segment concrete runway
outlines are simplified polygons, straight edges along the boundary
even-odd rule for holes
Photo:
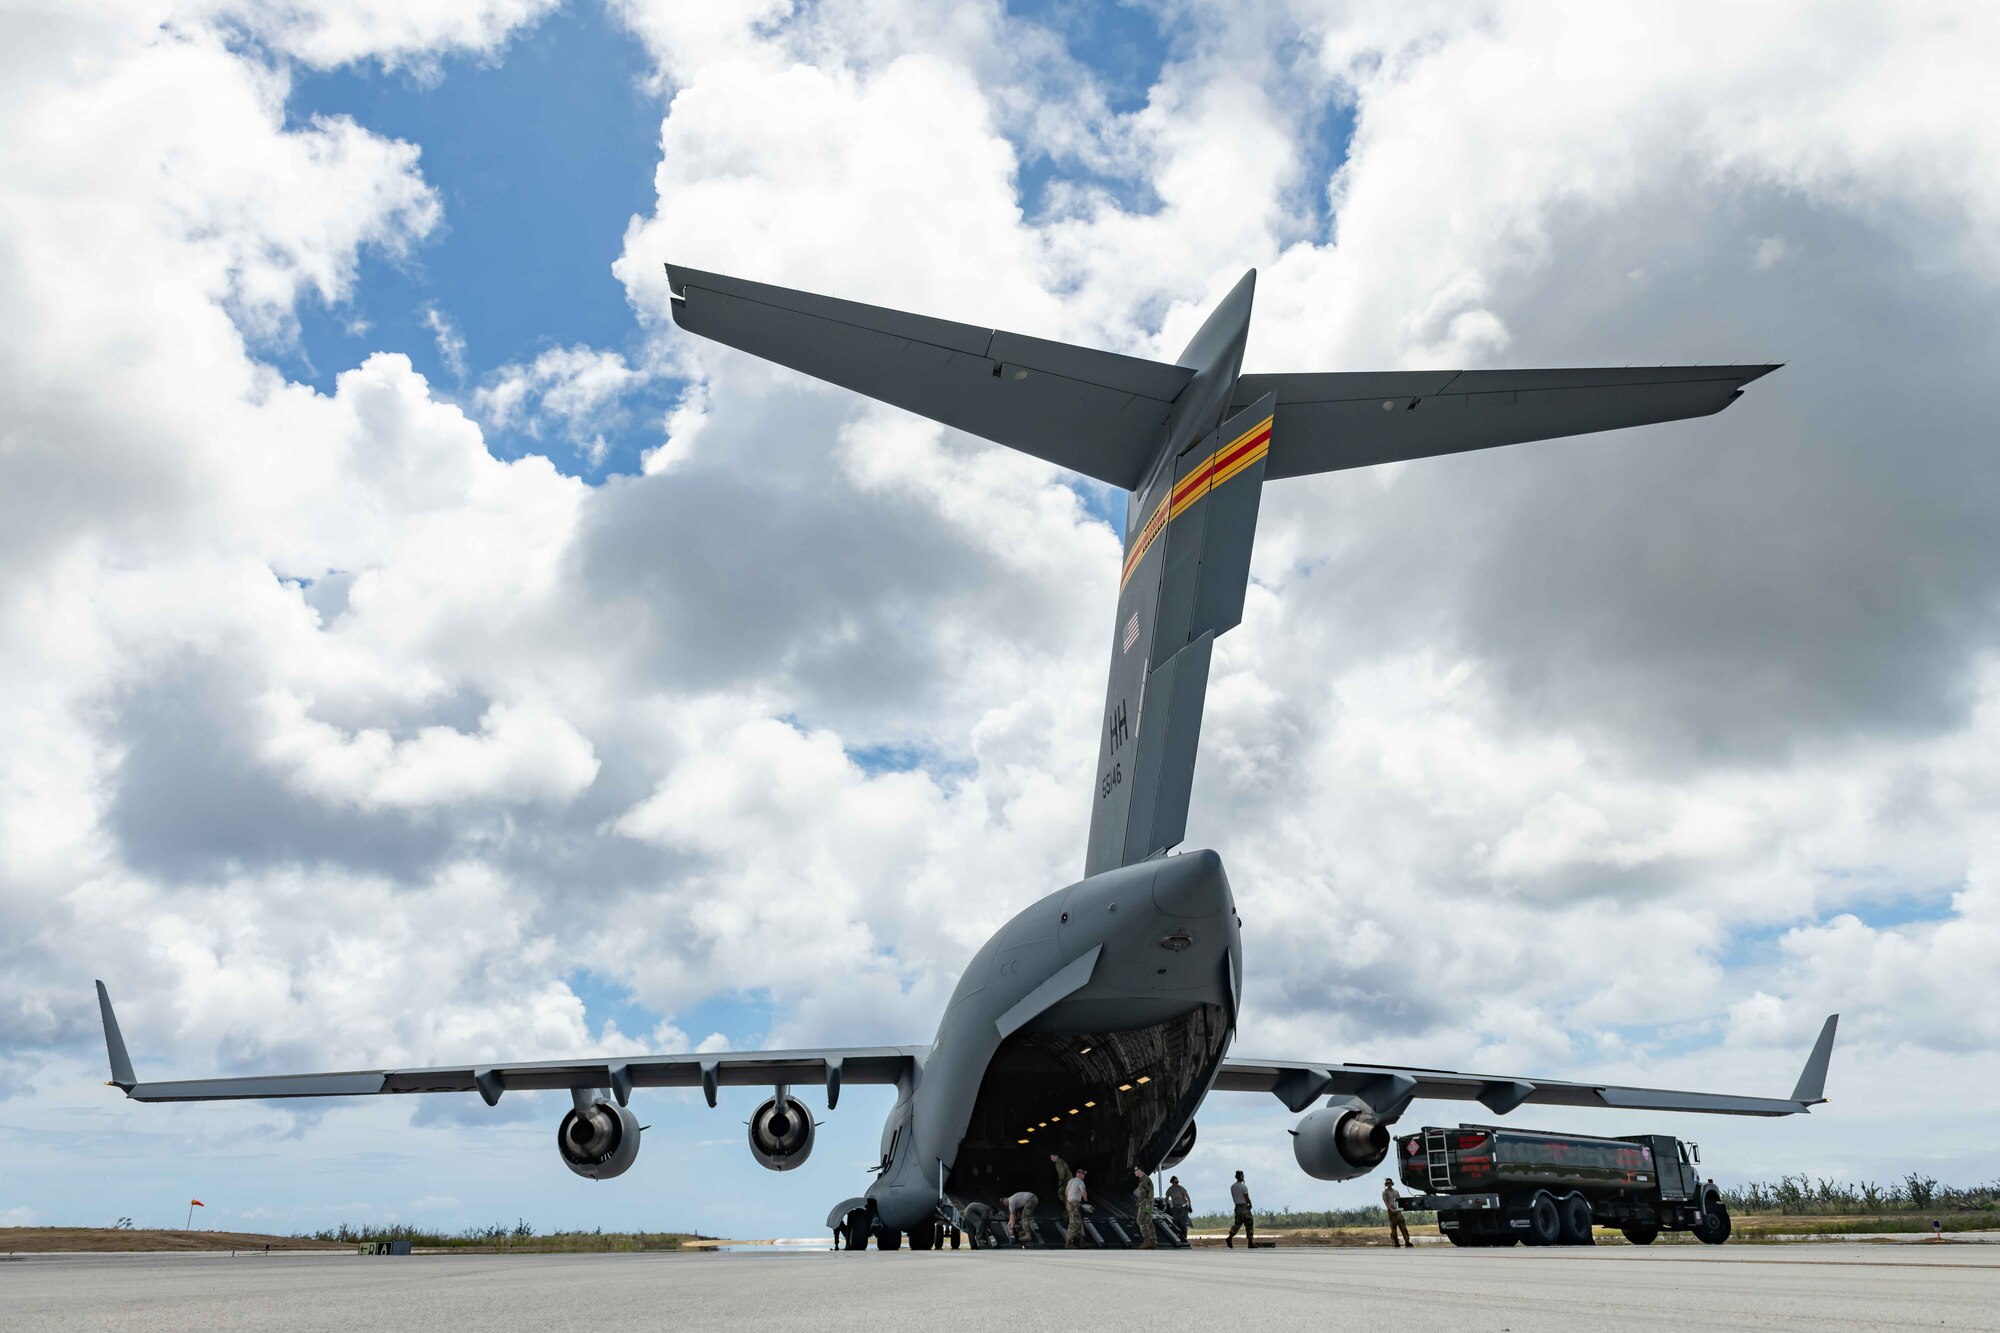
[[[1130,1327],[1150,1314],[1162,1330],[1312,1329],[1364,1326],[1379,1330],[1647,1330],[1745,1327],[1791,1329],[2000,1329],[2000,1246],[1843,1244],[1481,1251],[1348,1249],[1131,1253],[780,1253],[517,1256],[53,1256],[0,1262],[0,1328],[12,1333],[85,1330],[514,1330],[697,1329],[926,1330],[977,1326],[1009,1331]]]

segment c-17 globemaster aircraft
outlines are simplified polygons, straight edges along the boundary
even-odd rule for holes
[[[749,1148],[762,1166],[783,1171],[807,1160],[815,1123],[793,1088],[822,1085],[831,1110],[844,1084],[892,1084],[897,1091],[867,1194],[836,1206],[829,1223],[851,1215],[883,1245],[931,1246],[959,1202],[1045,1184],[1051,1150],[1111,1183],[1176,1164],[1194,1146],[1196,1112],[1212,1092],[1267,1092],[1303,1118],[1292,1134],[1297,1162],[1313,1178],[1342,1181],[1376,1169],[1389,1148],[1389,1127],[1416,1098],[1475,1100],[1496,1116],[1528,1103],[1764,1116],[1799,1114],[1820,1103],[1837,1017],[1829,1017],[1789,1098],[1740,1096],[1338,1061],[1245,1059],[1231,1055],[1244,977],[1239,919],[1221,857],[1212,849],[1171,854],[1182,841],[1213,642],[1240,622],[1262,487],[1277,479],[1718,413],[1775,365],[1533,370],[1240,374],[1256,272],[1238,282],[1172,365],[871,306],[669,265],[673,317],[682,328],[1126,490],[1128,518],[1084,874],[1009,920],[969,962],[929,1045],[661,1055],[157,1082],[137,1080],[101,981],[98,987],[114,1085],[141,1102],[476,1091],[491,1105],[509,1090],[569,1089],[574,1099],[556,1134],[563,1163],[594,1180],[623,1174],[638,1154],[641,1127],[629,1105],[634,1089],[700,1087],[713,1107],[719,1086],[771,1086],[749,1124]]]

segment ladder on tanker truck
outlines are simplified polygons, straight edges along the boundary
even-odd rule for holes
[[[1428,1182],[1431,1191],[1435,1193],[1449,1193],[1452,1189],[1451,1166],[1452,1152],[1451,1143],[1446,1130],[1427,1126],[1422,1132]]]

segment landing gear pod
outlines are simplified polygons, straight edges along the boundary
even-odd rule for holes
[[[1362,1103],[1351,1100],[1340,1100],[1311,1112],[1293,1131],[1295,1157],[1302,1170],[1316,1179],[1331,1181],[1353,1179],[1376,1168],[1386,1157],[1390,1144],[1389,1128]]]
[[[786,1093],[765,1100],[753,1114],[748,1125],[748,1140],[752,1154],[760,1164],[770,1170],[785,1171],[803,1164],[809,1157],[814,1143],[815,1123],[800,1101]]]
[[[566,1166],[578,1175],[595,1180],[609,1179],[624,1173],[637,1157],[642,1130],[631,1110],[614,1102],[608,1090],[579,1090],[574,1096],[576,1106],[563,1117],[557,1135],[559,1151]]]

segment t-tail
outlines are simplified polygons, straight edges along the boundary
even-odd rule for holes
[[[1089,875],[1162,854],[1183,838],[1213,643],[1241,620],[1261,490],[1265,481],[1706,415],[1720,411],[1775,365],[1703,365],[1530,370],[1240,373],[1255,289],[1255,270],[1243,276],[1172,365],[669,265],[674,320],[687,330],[1068,468],[1128,492],[1128,520],[1086,861]]]
[[[1242,278],[1193,339],[1177,364],[1193,372],[1139,488],[1128,494],[1126,534],[1086,861],[1087,876],[1142,860],[1178,845],[1184,835],[1214,639],[1240,623],[1262,485],[1272,441],[1276,395],[1267,392],[1245,408],[1229,410],[1246,342],[1255,284],[1254,269]]]

